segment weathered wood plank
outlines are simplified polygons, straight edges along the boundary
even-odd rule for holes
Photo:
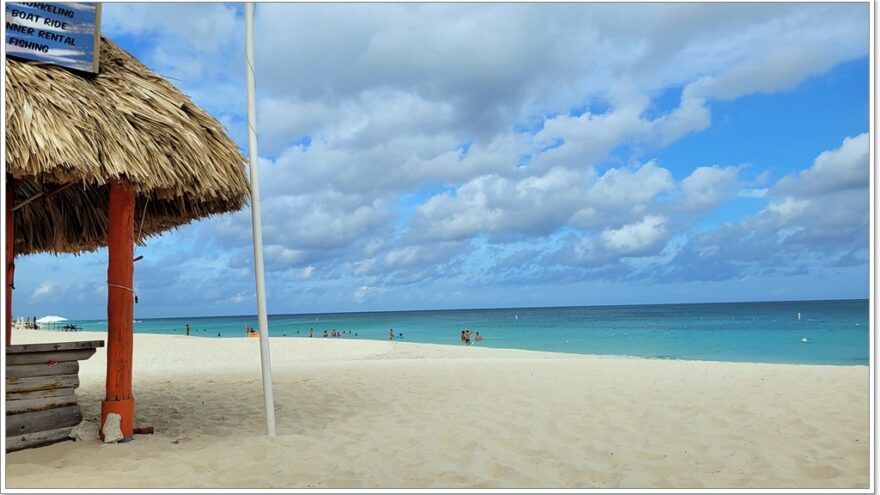
[[[5,404],[6,406],[6,415],[17,414],[27,412],[44,410],[77,404],[77,399],[76,395],[59,396],[18,400],[7,400]]]
[[[78,375],[75,374],[71,375],[60,375],[22,378],[6,378],[6,392],[19,392],[62,388],[69,387],[77,388],[79,385]]]
[[[51,360],[58,362],[65,362],[70,361],[85,360],[92,356],[97,351],[94,349],[83,349],[81,350],[74,350],[51,352],[39,352],[15,354],[7,354],[7,366],[12,365],[46,363]]]
[[[24,449],[43,446],[67,440],[74,440],[69,437],[72,426],[71,426],[44,431],[12,436],[6,438],[6,452],[11,452]]]
[[[66,342],[50,343],[28,344],[11,345],[6,347],[6,355],[14,354],[38,352],[45,352],[71,350],[92,349],[104,346],[104,341],[100,340],[86,341]]]
[[[41,398],[53,397],[71,395],[75,395],[75,389],[71,387],[64,387],[66,388],[61,388],[20,392],[6,392],[6,401],[17,400],[23,400]]]
[[[72,374],[78,374],[79,368],[79,361],[68,361],[58,362],[56,361],[51,364],[47,362],[41,363],[18,365],[7,365],[6,370],[6,378],[19,378],[41,376],[61,375]]]
[[[6,435],[7,437],[51,430],[70,426],[71,427],[80,423],[82,419],[82,415],[81,408],[77,405],[73,405],[41,411],[28,412],[17,414],[6,415]]]

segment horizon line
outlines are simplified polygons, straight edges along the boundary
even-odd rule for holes
[[[816,302],[870,301],[870,296],[863,298],[822,299],[761,300],[739,301],[689,302],[645,303],[597,304],[545,306],[476,307],[468,308],[405,309],[387,309],[356,311],[333,311],[289,313],[269,313],[268,316],[296,316],[377,313],[394,313],[451,311],[473,311],[490,310],[494,311],[509,310],[553,309],[570,308],[584,308],[656,306],[691,305],[724,304],[734,304]],[[196,319],[207,318],[247,318],[252,317],[256,318],[257,314],[229,314],[221,315],[185,315],[154,317],[147,317],[133,318],[137,320],[164,320],[192,318]],[[69,321],[103,321],[102,319],[90,318],[70,318]]]

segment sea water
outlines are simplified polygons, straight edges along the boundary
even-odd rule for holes
[[[869,300],[729,303],[482,309],[269,315],[269,334],[273,337],[306,338],[310,328],[314,329],[314,338],[322,338],[323,332],[341,331],[344,339],[387,340],[391,328],[397,341],[464,345],[460,340],[461,330],[468,329],[485,337],[475,346],[604,355],[673,359],[782,363],[867,365],[869,361]],[[192,336],[214,338],[245,338],[245,324],[257,328],[257,316],[226,316],[150,319],[135,319],[135,333],[184,334],[185,325],[189,323]],[[75,321],[87,331],[106,331],[106,321]]]

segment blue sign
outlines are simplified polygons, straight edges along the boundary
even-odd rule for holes
[[[100,4],[71,2],[66,3],[18,2],[6,2],[5,19],[6,35],[5,46],[7,55],[49,63],[82,71],[98,73],[100,30]]]

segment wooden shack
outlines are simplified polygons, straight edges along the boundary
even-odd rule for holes
[[[6,346],[6,395],[5,399],[6,417],[6,452],[51,444],[69,439],[70,430],[82,421],[82,412],[77,400],[75,389],[79,387],[79,361],[87,359],[95,354],[97,347],[104,347],[104,341],[91,341],[14,345]]]

